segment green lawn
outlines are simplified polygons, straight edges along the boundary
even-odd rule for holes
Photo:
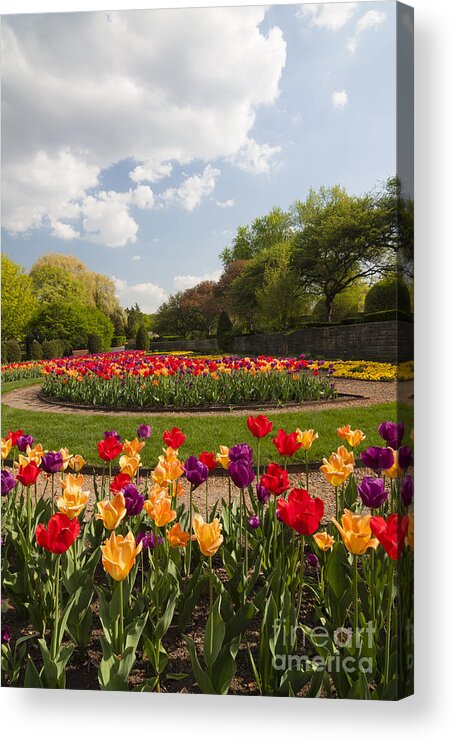
[[[158,417],[148,418],[145,413],[143,419],[126,415],[110,416],[92,416],[87,415],[32,412],[14,409],[2,404],[2,434],[20,427],[29,433],[47,449],[52,450],[65,446],[73,453],[79,453],[91,464],[100,463],[97,454],[97,443],[105,430],[115,429],[124,437],[133,438],[139,422],[150,423],[153,429],[152,437],[142,452],[142,459],[147,466],[154,465],[162,447],[161,435],[164,430],[175,425],[182,428],[188,437],[181,451],[182,458],[206,450],[217,451],[220,444],[229,445],[246,441],[255,446],[254,440],[246,427],[246,416],[232,416],[227,413],[218,415],[198,417],[178,415],[174,417]],[[341,442],[336,433],[337,426],[350,423],[353,428],[361,428],[367,436],[364,447],[383,444],[376,430],[381,420],[397,420],[397,404],[389,403],[356,408],[313,410],[298,412],[282,412],[268,415],[274,424],[274,431],[281,427],[289,432],[298,427],[302,429],[313,428],[320,434],[311,451],[311,460],[318,460],[330,454]],[[269,437],[262,445],[261,460],[277,460],[276,450]],[[3,392],[31,384],[29,380],[22,382],[12,382],[3,386]],[[410,415],[409,409],[400,410],[400,418],[405,420]],[[292,460],[296,462],[305,460],[303,454],[298,452]]]

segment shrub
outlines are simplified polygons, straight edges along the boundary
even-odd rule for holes
[[[1,363],[4,364],[8,363],[8,349],[7,342],[2,340],[1,345]]]
[[[127,342],[127,339],[125,335],[114,335],[111,342],[111,347],[116,347],[125,346]]]
[[[58,339],[64,342],[65,348],[72,348],[76,349],[87,348],[89,334],[97,334],[102,338],[103,350],[109,350],[113,333],[113,325],[109,318],[100,310],[93,306],[86,305],[76,301],[57,301],[42,306],[35,316],[30,324],[30,332],[35,331],[37,337],[44,337],[48,340]]]
[[[363,298],[366,287],[362,284],[356,284],[342,292],[335,297],[333,305],[332,320],[333,323],[339,322],[349,317],[353,317],[357,315],[359,311],[359,307],[362,303]],[[320,299],[317,303],[313,310],[311,318],[311,322],[328,322],[328,316],[327,308],[324,299]]]
[[[411,309],[411,300],[409,290],[404,280],[400,276],[392,278],[386,278],[379,281],[372,286],[368,292],[365,299],[365,313],[367,314],[398,309],[404,312],[410,313]]]
[[[30,351],[30,358],[33,360],[42,360],[43,358],[43,350],[41,345],[37,340],[33,340]]]
[[[366,313],[364,315],[363,322],[393,321],[400,320],[400,321],[411,322],[413,321],[413,317],[409,312],[405,312],[400,310],[392,309],[381,311],[376,312]]]
[[[6,342],[7,350],[7,357],[9,363],[16,363],[21,361],[22,357],[22,352],[19,343],[16,339],[11,339]]]
[[[94,354],[101,353],[103,349],[103,344],[102,339],[100,335],[96,333],[89,333],[87,345],[89,352]]]
[[[216,337],[217,337],[217,343],[218,347],[221,352],[232,352],[234,347],[233,326],[232,322],[226,312],[222,311],[220,315],[218,321]]]
[[[150,347],[150,341],[148,333],[144,325],[141,323],[137,332],[136,339],[136,349],[139,350],[148,351]]]
[[[63,356],[65,348],[63,341],[56,339],[51,340],[47,340],[43,341],[42,346],[42,350],[44,359],[59,358]]]

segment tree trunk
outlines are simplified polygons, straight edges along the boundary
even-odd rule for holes
[[[333,322],[332,321],[333,313],[333,298],[329,297],[326,297],[325,304],[326,302],[327,314],[327,318],[329,323]]]

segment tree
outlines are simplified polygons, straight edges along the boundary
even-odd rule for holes
[[[301,318],[309,309],[308,301],[305,296],[299,278],[290,265],[291,251],[291,244],[289,241],[275,245],[267,251],[267,261],[265,267],[262,285],[256,289],[257,317],[263,329],[286,332],[294,328]]]
[[[292,221],[290,213],[284,211],[276,206],[267,214],[254,220],[250,226],[239,227],[232,243],[231,247],[227,247],[220,256],[225,266],[235,260],[250,260],[263,251],[290,238],[292,234]]]
[[[3,340],[13,339],[24,340],[27,326],[37,309],[37,302],[32,289],[32,281],[23,268],[12,261],[5,253],[1,255],[1,277],[2,281],[1,294],[1,331]]]
[[[136,349],[146,351],[148,351],[150,347],[150,341],[147,329],[146,329],[145,325],[141,324],[137,332],[136,341]]]
[[[194,334],[201,333],[207,336],[215,329],[220,309],[220,304],[216,294],[216,284],[212,281],[203,281],[195,286],[184,291],[181,297],[181,305],[183,312],[187,313],[190,326],[190,331]]]
[[[218,349],[223,352],[233,352],[233,325],[229,317],[226,312],[222,311],[219,317],[217,327],[217,341]]]
[[[88,303],[92,303],[86,287],[81,282],[77,280],[67,271],[59,265],[54,266],[49,263],[42,262],[33,266],[30,272],[34,293],[40,303],[53,303],[61,301],[67,301],[71,298],[77,301]]]
[[[93,333],[100,335],[102,339],[102,350],[109,350],[113,333],[113,326],[110,320],[98,309],[94,306],[90,306],[75,302],[68,301],[42,305],[30,324],[30,330],[39,341],[57,339],[63,341],[66,350],[73,348],[87,348],[88,336]]]
[[[297,230],[295,235],[292,264],[299,274],[303,289],[325,297],[328,321],[332,321],[334,299],[340,293],[359,280],[378,275],[390,269],[390,254],[393,237],[393,226],[390,219],[390,212],[376,195],[350,196],[339,185],[331,188],[321,188],[317,191],[311,190],[305,202],[295,202],[293,210]]]

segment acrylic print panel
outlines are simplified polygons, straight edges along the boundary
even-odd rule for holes
[[[413,693],[413,159],[412,155],[413,13],[409,7],[389,1],[306,5],[12,15],[2,17],[2,385],[2,683],[7,686],[130,691],[397,700]]]

